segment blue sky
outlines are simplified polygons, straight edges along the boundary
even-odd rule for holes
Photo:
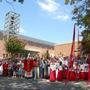
[[[12,6],[5,2],[5,0],[2,1],[4,2],[0,3],[0,29],[4,29],[5,15],[8,11],[14,11],[20,14],[21,15],[20,18],[20,33],[27,36],[32,37],[39,39],[48,41],[60,44],[63,43],[67,43],[72,41],[73,26],[74,22],[71,19],[72,16],[71,11],[71,7],[68,5],[64,5],[64,0],[24,0],[24,3],[22,4],[16,2],[12,2],[12,0],[7,0],[11,2],[15,10],[13,10]],[[77,40],[77,36],[76,34],[76,38]]]

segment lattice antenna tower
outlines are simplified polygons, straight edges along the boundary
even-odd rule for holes
[[[4,37],[6,40],[10,37],[18,34],[20,29],[20,14],[10,11],[7,13],[6,14],[5,18],[4,31]]]

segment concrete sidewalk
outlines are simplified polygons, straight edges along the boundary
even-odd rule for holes
[[[21,78],[22,79],[18,78],[8,78],[4,77],[6,78],[0,78],[0,90],[90,90],[90,86],[86,84],[88,83],[84,82],[68,82],[66,85],[64,81],[62,82],[57,82],[59,81],[53,82],[48,81],[50,80],[44,79],[35,79],[37,80],[33,79],[29,79]]]

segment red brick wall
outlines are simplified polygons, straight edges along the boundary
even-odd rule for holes
[[[55,55],[60,55],[61,54],[65,56],[69,56],[71,51],[71,45],[73,44],[69,43],[65,43],[67,44],[60,44],[56,45],[54,49]],[[78,43],[75,43],[75,51],[77,49],[78,45]],[[77,52],[74,53],[77,55]]]
[[[3,54],[5,54],[5,48],[4,43],[1,39],[0,41],[0,57],[3,57]]]
[[[71,43],[67,43],[65,44],[61,44],[55,45],[54,49],[49,49],[49,52],[51,56],[57,55],[56,56],[60,54],[63,54],[65,56],[69,56],[70,55],[71,47]],[[29,49],[38,51],[40,55],[44,54],[46,52],[47,48],[44,48],[39,46],[39,47],[35,45],[34,47],[34,45],[26,44],[25,49],[29,50]],[[0,41],[0,57],[2,57],[5,52],[4,42],[1,40]],[[76,42],[76,50],[78,45]],[[77,52],[76,53],[77,55]]]

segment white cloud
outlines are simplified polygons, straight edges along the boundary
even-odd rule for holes
[[[60,20],[60,19],[65,21],[66,20],[70,19],[68,18],[70,17],[66,14],[65,9],[64,10],[62,5],[61,7],[61,4],[57,2],[55,1],[57,0],[37,0],[37,3],[42,10],[51,15],[55,18]]]
[[[65,21],[69,19],[69,17],[66,13],[66,15],[58,15],[57,14],[56,19]]]
[[[43,2],[38,1],[38,5],[44,10],[51,13],[58,11],[58,9],[60,5],[53,0],[46,0]]]

